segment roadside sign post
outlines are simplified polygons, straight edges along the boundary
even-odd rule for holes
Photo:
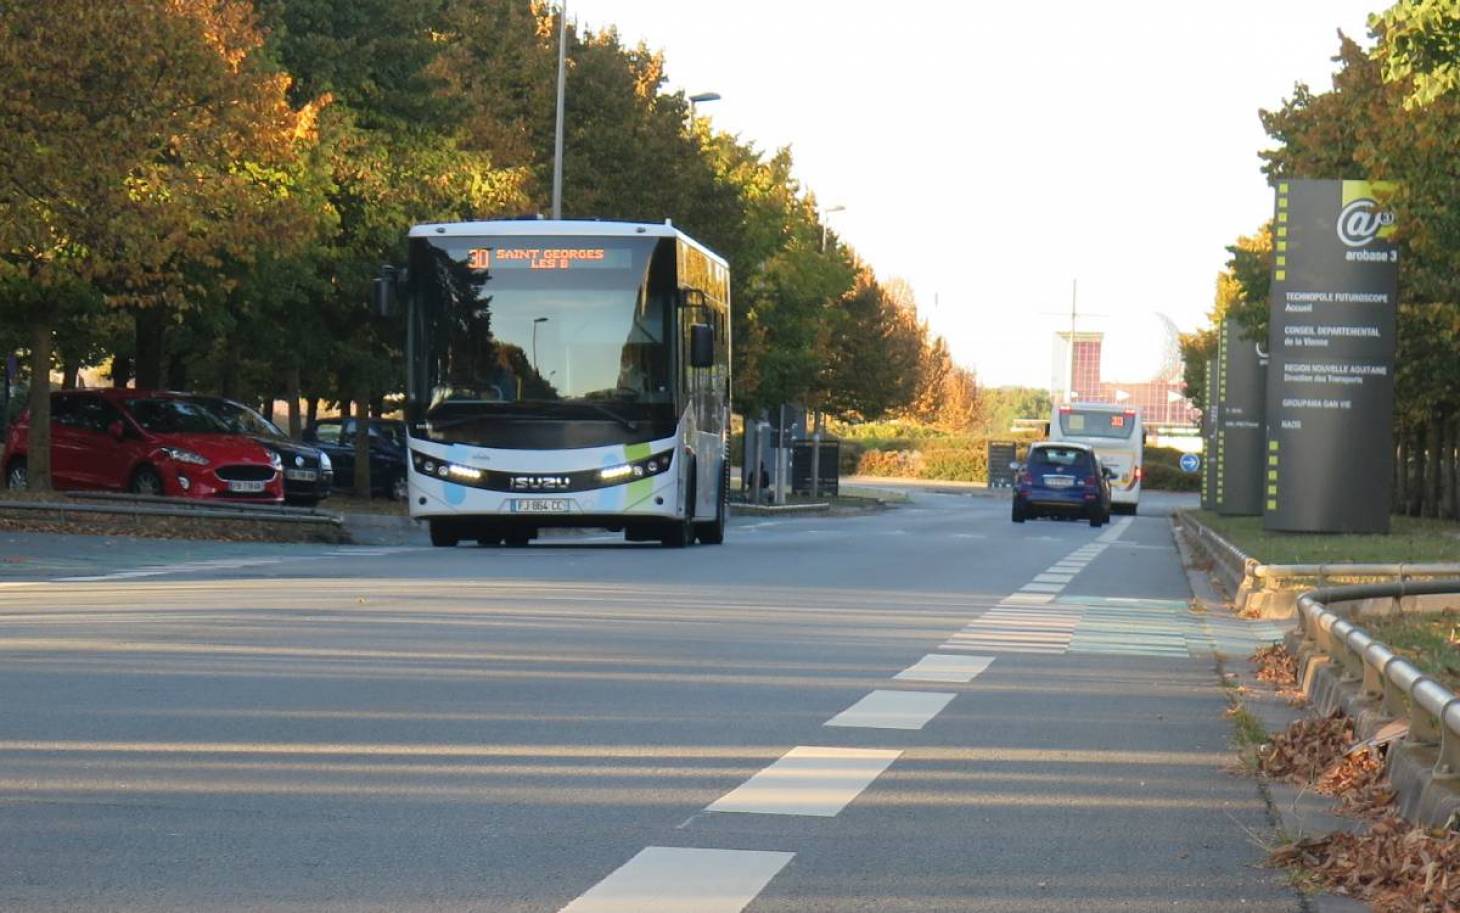
[[[1199,471],[1201,464],[1201,459],[1197,454],[1187,453],[1181,456],[1179,460],[1180,469],[1184,472],[1191,473],[1195,473]]]

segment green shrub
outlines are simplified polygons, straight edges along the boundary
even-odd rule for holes
[[[916,451],[899,451],[867,450],[861,456],[857,466],[857,474],[864,475],[890,477],[918,477],[922,457]]]
[[[919,474],[920,478],[934,480],[976,482],[986,482],[988,473],[987,446],[979,448],[967,447],[939,447],[922,450],[922,464]]]
[[[1143,464],[1142,486],[1154,490],[1186,492],[1200,491],[1201,473],[1186,473],[1180,469],[1159,461],[1154,462],[1148,459]]]

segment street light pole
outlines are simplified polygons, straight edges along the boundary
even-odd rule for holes
[[[820,210],[819,219],[817,220],[821,222],[822,233],[821,242],[821,251],[823,254],[826,250],[827,232],[826,216],[833,213],[845,211],[846,207],[841,204]]]
[[[556,96],[556,117],[552,201],[552,219],[557,220],[561,219],[562,182],[563,177],[564,123],[565,93],[566,25],[566,0],[560,6],[560,28]]]
[[[549,317],[539,317],[533,319],[532,336],[532,365],[534,373],[541,377],[538,367],[537,348],[537,334],[539,325],[549,320]]]
[[[691,122],[693,123],[696,112],[696,107],[698,103],[712,102],[720,100],[721,96],[717,93],[713,92],[706,92],[690,96],[688,99],[691,109]]]

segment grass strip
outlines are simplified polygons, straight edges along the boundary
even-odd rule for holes
[[[1205,509],[1188,513],[1263,564],[1272,564],[1456,562],[1460,560],[1460,524],[1451,521],[1395,516],[1391,518],[1391,532],[1387,535],[1270,532],[1262,528],[1262,518],[1221,516]]]

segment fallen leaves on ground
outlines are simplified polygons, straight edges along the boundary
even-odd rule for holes
[[[1284,731],[1273,736],[1269,742],[1257,748],[1257,766],[1260,773],[1269,777],[1300,783],[1311,783],[1341,759],[1355,740],[1352,725],[1341,713],[1336,711],[1325,717],[1306,718],[1297,720]]]
[[[1269,862],[1274,865],[1299,866],[1318,878],[1326,888],[1370,903],[1377,913],[1457,913],[1460,909],[1460,833],[1435,831],[1413,826],[1392,815],[1377,822],[1365,835],[1342,832],[1297,841],[1271,852]]]
[[[1374,817],[1390,813],[1396,794],[1386,776],[1383,756],[1378,749],[1366,745],[1348,754],[1322,774],[1315,787],[1317,793],[1338,798],[1341,812],[1363,817]]]
[[[1297,678],[1298,668],[1298,659],[1282,644],[1274,644],[1257,649],[1250,658],[1257,668],[1257,679],[1272,685],[1279,696],[1285,699],[1294,706],[1301,706],[1308,700],[1299,687]]]

